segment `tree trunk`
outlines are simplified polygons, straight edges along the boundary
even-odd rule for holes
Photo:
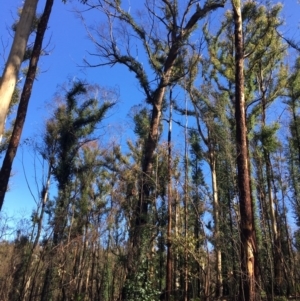
[[[274,180],[271,164],[270,154],[265,149],[264,153],[266,168],[267,184],[268,194],[269,208],[271,219],[272,232],[273,244],[273,261],[274,269],[275,285],[274,289],[275,295],[282,295],[283,293],[282,285],[283,285],[283,270],[282,264],[283,260],[282,255],[280,239],[280,232],[277,226],[277,220],[276,216],[277,210],[273,207],[276,205],[274,201],[272,189],[272,183]]]
[[[216,268],[216,286],[215,295],[218,299],[218,297],[222,296],[223,292],[222,285],[222,259],[220,239],[220,214],[219,216],[220,209],[218,197],[217,175],[216,172],[216,160],[214,151],[210,148],[209,153],[210,161],[211,175],[212,179],[213,201],[213,206],[214,228],[215,251],[216,260],[215,264]]]
[[[150,194],[152,183],[153,159],[158,142],[159,134],[159,129],[164,99],[166,88],[172,84],[174,80],[172,78],[173,68],[186,40],[193,31],[198,21],[202,19],[210,12],[224,6],[224,2],[212,2],[208,1],[202,8],[197,7],[196,12],[187,20],[186,24],[178,34],[176,23],[170,31],[170,39],[169,43],[170,47],[166,54],[166,58],[159,78],[157,88],[149,93],[147,101],[152,104],[151,118],[148,137],[145,141],[142,168],[141,188],[139,194],[139,200],[135,210],[135,223],[133,233],[130,239],[131,241],[132,249],[128,255],[128,279],[134,280],[136,269],[139,264],[146,245],[147,223],[148,207],[151,201]],[[122,16],[132,25],[131,21],[127,19],[127,15]],[[126,299],[126,288],[123,294],[123,298]],[[174,14],[174,21],[178,16]],[[120,12],[119,7],[115,8]],[[139,78],[139,71],[137,75]]]
[[[188,259],[188,210],[189,190],[189,186],[188,184],[189,176],[188,171],[189,173],[188,163],[189,165],[188,148],[188,127],[187,103],[187,99],[185,99],[185,107],[186,105],[185,112],[185,122],[186,120],[185,127],[185,155],[184,162],[185,166],[184,175],[184,239],[185,237],[184,246],[184,292],[183,290],[184,296],[184,301],[188,301],[188,286],[189,282]]]
[[[237,154],[238,183],[240,207],[240,215],[241,255],[241,283],[239,300],[252,301],[256,300],[256,281],[255,277],[256,251],[255,234],[253,222],[253,214],[251,198],[251,191],[249,173],[249,163],[247,141],[247,130],[245,109],[244,82],[244,51],[243,38],[242,23],[241,4],[240,0],[232,0],[234,20],[235,30],[235,108],[236,130]]]
[[[3,205],[5,194],[7,189],[13,162],[17,151],[26,117],[28,105],[29,102],[36,73],[38,61],[41,53],[43,39],[51,12],[54,0],[47,0],[43,14],[38,25],[38,27],[34,45],[25,82],[22,93],[12,134],[5,156],[0,173],[0,212]],[[1,115],[4,109],[4,100],[0,90],[0,136],[3,131],[3,126],[1,130],[2,117]],[[16,56],[12,50],[12,59],[14,61],[16,60]],[[12,81],[7,80],[5,83],[12,85]],[[24,8],[24,13],[26,13],[25,6],[30,1],[26,1]],[[20,19],[20,22],[18,28],[23,24]],[[2,81],[1,88],[5,85]],[[15,40],[17,37],[17,32],[16,34]],[[20,32],[24,35],[23,31]],[[23,16],[23,11],[21,17]],[[26,47],[27,39],[25,45]],[[35,6],[34,11],[35,13]]]
[[[172,204],[173,206],[172,197],[172,147],[171,143],[172,125],[172,89],[170,91],[170,113],[169,117],[168,146],[168,213],[167,236],[167,253],[166,276],[166,299],[167,301],[171,300],[172,282],[172,268],[173,264],[172,249],[172,240],[171,236],[172,232]]]
[[[33,20],[35,16],[38,0],[26,0],[23,7],[20,19],[17,26],[13,42],[7,62],[0,81],[0,144],[4,132],[5,122],[11,100],[17,81],[19,71],[26,49],[29,36],[31,31]]]
[[[32,250],[35,250],[37,248],[41,234],[42,231],[43,219],[45,211],[49,193],[50,185],[50,181],[51,177],[52,169],[51,163],[49,163],[47,175],[47,179],[45,185],[44,184],[42,190],[41,194],[42,198],[41,203],[41,209],[40,213],[38,217],[37,228],[37,232],[32,248]]]

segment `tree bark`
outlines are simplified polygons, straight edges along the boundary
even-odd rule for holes
[[[33,20],[35,16],[38,0],[26,0],[23,7],[20,19],[17,26],[13,42],[7,62],[0,81],[0,144],[4,132],[5,122],[11,100],[17,81],[19,71],[26,49],[29,36],[31,31]]]
[[[21,96],[13,131],[9,144],[8,148],[5,155],[0,173],[0,212],[3,205],[5,194],[7,190],[9,180],[13,162],[17,151],[26,117],[29,102],[36,73],[38,63],[42,48],[42,45],[48,22],[51,12],[54,0],[47,0],[43,14],[38,25],[37,32],[33,49],[26,78]],[[4,113],[0,107],[0,114]],[[1,105],[3,105],[0,93]],[[1,116],[0,116],[0,122],[2,122]],[[17,27],[21,26],[21,20],[19,26]],[[0,132],[1,130],[1,123],[0,125]],[[2,90],[2,84],[1,87]]]
[[[168,146],[168,213],[167,236],[167,253],[166,276],[166,299],[167,301],[171,300],[172,284],[173,271],[172,266],[173,268],[172,239],[171,235],[172,233],[172,204],[173,206],[172,197],[172,146],[171,142],[172,128],[172,107],[173,109],[172,100],[172,88],[170,91],[170,113],[169,117]]]
[[[225,5],[221,2],[217,3],[206,3],[203,8],[197,8],[196,12],[191,16],[186,25],[178,34],[174,23],[174,29],[170,32],[172,37],[170,50],[168,51],[161,76],[157,87],[152,94],[149,100],[152,106],[151,118],[149,132],[144,148],[145,149],[142,167],[142,182],[139,197],[139,201],[135,209],[135,228],[131,239],[132,245],[132,250],[128,257],[128,278],[131,278],[135,273],[134,262],[139,263],[141,254],[146,246],[144,244],[144,239],[147,222],[148,207],[150,203],[150,192],[152,184],[153,158],[158,143],[159,133],[159,128],[160,124],[164,98],[166,89],[172,82],[173,67],[180,53],[183,43],[194,29],[194,27],[198,21],[205,17],[209,13]],[[125,298],[126,293],[122,295]]]
[[[255,277],[256,251],[255,234],[253,220],[253,212],[251,198],[251,192],[249,172],[249,163],[247,141],[247,131],[245,107],[244,82],[244,51],[243,38],[242,23],[241,4],[240,0],[232,0],[235,31],[235,108],[236,130],[237,154],[238,183],[240,207],[240,214],[241,258],[241,283],[239,300],[252,301],[256,300],[256,281]]]
[[[213,205],[214,229],[215,251],[216,260],[215,264],[216,272],[216,288],[215,295],[217,299],[223,295],[222,280],[222,259],[220,239],[220,216],[219,214],[220,210],[218,194],[217,178],[216,167],[216,163],[215,152],[211,149],[209,150],[210,156],[210,164],[212,181],[213,199]]]

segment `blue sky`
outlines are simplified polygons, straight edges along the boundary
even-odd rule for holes
[[[23,139],[36,136],[40,133],[43,127],[43,123],[48,114],[45,104],[51,102],[58,87],[70,79],[78,78],[85,79],[89,82],[109,87],[118,87],[120,94],[118,104],[113,110],[108,121],[114,128],[118,122],[124,130],[124,135],[120,129],[116,138],[126,141],[126,135],[130,135],[130,129],[126,132],[129,120],[127,115],[131,106],[138,103],[143,99],[143,95],[139,90],[138,84],[134,76],[123,67],[83,68],[83,57],[89,58],[87,51],[93,52],[93,47],[80,20],[74,15],[74,7],[84,8],[75,0],[71,1],[67,4],[63,4],[61,0],[56,0],[53,9],[47,34],[43,44],[47,46],[48,55],[40,58],[39,68],[41,72],[34,86],[23,136]],[[37,197],[37,191],[34,179],[33,155],[20,149],[15,160],[13,171],[14,175],[11,181],[11,190],[7,195],[4,205],[4,210],[10,214],[29,214],[34,204],[24,177],[22,161],[32,190]],[[17,8],[23,4],[21,0],[2,0],[0,14],[0,69],[5,64],[5,60],[10,48],[12,39],[10,27],[16,15]],[[283,16],[287,21],[282,31],[291,38],[300,40],[299,28],[300,4],[295,0],[280,1],[284,4]],[[99,13],[88,13],[88,23],[101,21]],[[44,1],[40,0],[39,13],[43,11]],[[130,0],[136,4],[141,2],[138,0]]]
[[[119,90],[120,97],[116,106],[111,112],[107,120],[113,128],[119,122],[117,139],[122,140],[122,128],[127,128],[128,120],[127,115],[130,107],[141,100],[143,95],[137,91],[138,84],[132,74],[128,73],[124,67],[83,68],[83,58],[88,56],[87,51],[93,51],[93,46],[88,39],[84,27],[79,19],[75,17],[74,9],[75,5],[82,8],[78,1],[73,1],[68,4],[64,4],[59,0],[55,2],[49,24],[49,28],[43,45],[48,45],[46,49],[49,55],[41,57],[39,63],[40,74],[34,85],[22,139],[35,137],[41,133],[45,119],[49,116],[49,105],[60,85],[77,78],[109,88],[115,88]],[[20,148],[16,157],[13,168],[13,176],[10,184],[11,188],[6,197],[3,208],[9,215],[17,213],[22,215],[30,213],[34,203],[24,178],[23,165],[26,171],[28,180],[33,193],[37,196],[37,191],[34,178],[33,153],[28,153],[26,149]],[[0,65],[2,69],[12,41],[10,27],[16,15],[17,8],[23,3],[18,0],[2,1],[0,13],[0,36],[1,42],[4,47],[0,45]],[[40,1],[38,11],[42,13],[44,1]],[[88,15],[96,18],[92,13]],[[99,22],[99,12],[97,18]]]

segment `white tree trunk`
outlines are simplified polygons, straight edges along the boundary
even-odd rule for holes
[[[222,281],[222,259],[220,239],[220,214],[219,216],[220,209],[218,191],[217,179],[216,168],[216,160],[215,156],[214,151],[210,150],[210,162],[212,182],[213,196],[213,201],[214,233],[215,243],[216,265],[215,264],[216,271],[216,296],[217,298],[223,295]]]
[[[4,132],[5,122],[11,100],[17,81],[19,70],[25,53],[28,40],[31,30],[32,23],[35,15],[37,6],[38,0],[25,0],[21,15],[15,34],[13,42],[7,62],[0,81],[0,144]]]

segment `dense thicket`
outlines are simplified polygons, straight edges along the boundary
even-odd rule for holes
[[[7,234],[9,230],[5,215],[1,215],[0,270],[0,300],[143,300],[147,301],[162,300],[281,300],[294,299],[300,295],[300,185],[300,111],[300,58],[286,60],[292,51],[280,32],[283,21],[281,4],[261,1],[208,1],[203,4],[195,1],[146,0],[137,14],[118,0],[83,1],[85,6],[106,18],[103,25],[95,24],[86,29],[96,50],[92,60],[86,59],[87,66],[123,65],[134,74],[145,97],[138,106],[132,108],[129,115],[134,128],[125,145],[107,135],[104,118],[118,99],[117,92],[80,81],[69,82],[55,100],[52,114],[46,121],[42,136],[26,143],[44,167],[45,173],[35,180],[41,184],[37,204],[26,229],[17,227],[15,237]],[[137,55],[137,49],[149,61],[141,63]],[[210,14],[223,20],[215,25],[216,18],[209,19]]]

